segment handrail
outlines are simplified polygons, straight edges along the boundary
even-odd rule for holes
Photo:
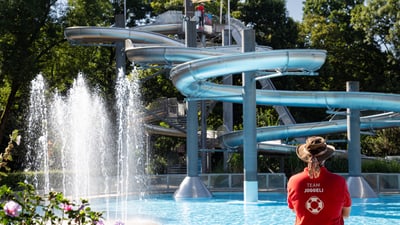
[[[200,176],[207,187],[208,188],[213,191],[227,191],[225,192],[239,191],[243,190],[242,184],[244,183],[239,180],[244,178],[242,173],[212,173],[208,174],[200,174]],[[377,194],[390,194],[394,193],[396,194],[400,193],[400,173],[362,173],[363,176]],[[147,176],[149,183],[148,188],[150,192],[174,192],[179,186],[182,181],[186,176],[186,174],[164,174],[162,175],[149,175]],[[283,173],[258,173],[259,191],[274,192],[286,192],[287,176]],[[344,177],[348,177],[348,173],[338,173]]]

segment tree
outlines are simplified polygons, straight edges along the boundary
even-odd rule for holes
[[[388,129],[377,130],[375,136],[367,136],[363,137],[362,146],[362,153],[366,155],[381,156],[381,157],[393,155],[400,155],[400,148],[397,140],[400,133],[400,128],[386,128]]]
[[[114,14],[115,8],[114,10],[110,1],[102,0],[97,1],[95,0],[68,0],[68,11],[66,17],[67,21],[66,27],[75,26],[108,26],[114,23],[115,19],[114,18]]]
[[[117,0],[113,0],[113,3],[114,15],[123,14],[125,9],[126,26],[128,27],[132,27],[136,26],[135,21],[136,23],[136,20],[142,19],[146,17],[146,13],[149,13],[151,10],[150,5],[146,3],[150,1],[142,0],[133,0],[127,1]],[[123,5],[126,4],[125,6]]]
[[[79,72],[83,72],[92,86],[98,88],[110,102],[114,97],[114,85],[116,73],[115,64],[115,49],[96,45],[90,46],[76,46],[68,43],[64,36],[65,27],[86,25],[91,26],[110,26],[114,21],[112,4],[107,0],[85,0],[71,0],[68,5],[61,5],[55,0],[44,0],[36,1],[16,0],[14,1],[2,1],[0,11],[0,76],[2,84],[0,91],[1,116],[0,127],[0,144],[5,145],[1,141],[5,134],[14,129],[19,129],[23,128],[25,109],[29,93],[30,81],[41,72],[46,79],[50,89],[57,89],[60,93],[68,90]],[[14,164],[20,163],[17,156]],[[18,151],[22,158],[24,151]]]
[[[7,133],[6,128],[13,129],[10,125],[10,120],[13,110],[17,109],[18,94],[23,89],[27,87],[32,78],[39,73],[46,56],[52,48],[64,42],[62,34],[63,30],[62,27],[63,17],[58,17],[55,8],[56,0],[40,0],[34,1],[15,0],[11,1],[1,1],[0,16],[0,79],[4,88],[6,86],[7,96],[2,103],[2,112],[0,120],[0,144]]]
[[[300,36],[304,42],[304,47],[309,48],[316,48],[328,50],[328,54],[326,62],[319,72],[321,76],[315,77],[306,77],[296,78],[299,89],[326,90],[344,90],[346,81],[356,80],[360,82],[360,91],[398,92],[398,73],[393,69],[393,65],[387,63],[391,55],[381,51],[381,44],[368,38],[368,31],[374,29],[385,28],[385,24],[377,24],[377,28],[367,27],[361,29],[361,23],[356,25],[355,21],[360,21],[364,14],[364,1],[328,0],[315,1],[309,0],[305,2],[304,13],[304,19],[300,31]],[[394,139],[387,138],[391,132],[382,130],[377,132],[381,135],[374,137],[369,137],[363,138],[362,144],[364,153],[382,155],[391,154],[389,150],[394,143],[389,141]],[[321,113],[312,115],[324,115],[322,111]]]
[[[184,3],[183,5],[184,0],[158,0],[156,1],[151,1],[151,3],[150,4],[152,9],[155,14],[160,14],[166,11],[171,10],[178,10],[183,11],[184,7]]]
[[[168,78],[169,74],[169,69],[150,68],[150,69],[141,70],[140,77],[142,81],[141,90],[142,99],[145,105],[149,104],[155,100],[159,98],[164,97],[168,98],[177,97],[178,100],[183,101],[184,97],[173,85],[172,81]]]
[[[393,54],[392,60],[400,60],[400,14],[398,13],[400,10],[400,3],[396,0],[370,0],[365,4],[359,4],[352,14],[352,21],[354,24],[354,29],[361,30],[366,33],[365,40],[369,43],[376,43],[384,49],[389,54]]]
[[[380,91],[385,90],[385,85],[377,86],[376,83],[385,84],[384,70],[386,62],[385,55],[381,53],[379,46],[372,44],[364,43],[365,33],[361,31],[355,30],[351,21],[351,13],[358,5],[363,4],[364,0],[352,1],[339,0],[339,1],[328,0],[314,1],[309,0],[305,2],[304,13],[304,19],[300,31],[300,37],[304,43],[304,48],[314,48],[327,50],[328,54],[326,62],[319,72],[320,76],[311,78],[303,77],[299,79],[298,86],[311,88],[310,87],[321,90],[344,90],[346,81],[356,80],[360,81],[360,89],[366,91]]]
[[[386,91],[391,92],[396,92],[400,89],[399,85],[400,72],[400,16],[399,12],[400,8],[398,1],[392,0],[387,1],[379,0],[369,0],[367,5],[363,4],[358,5],[352,13],[352,22],[356,30],[362,31],[366,34],[363,41],[372,45],[379,46],[382,52],[384,52],[386,61],[384,74]]]
[[[264,1],[250,0],[245,2],[242,6],[239,6],[240,15],[240,19],[247,24],[253,27],[256,32],[256,42],[260,45],[270,46],[275,49],[290,48],[296,46],[297,36],[297,26],[293,19],[288,16],[284,0],[268,0]]]

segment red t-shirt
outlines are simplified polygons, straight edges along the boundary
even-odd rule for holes
[[[319,178],[313,179],[309,178],[308,173],[308,168],[305,168],[303,172],[294,175],[289,179],[287,187],[288,195],[288,207],[296,212],[296,218],[295,225],[343,225],[344,221],[342,215],[342,207],[351,207],[351,199],[345,179],[341,176],[329,172],[325,167],[321,167],[321,172]]]
[[[205,10],[204,6],[202,5],[198,5],[196,8],[196,10],[201,12],[202,16],[204,14]]]

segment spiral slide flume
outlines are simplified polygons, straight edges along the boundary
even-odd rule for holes
[[[246,53],[228,56],[214,57],[185,63],[175,67],[171,71],[171,78],[178,89],[190,98],[210,99],[242,103],[242,86],[225,86],[204,81],[207,79],[218,76],[250,71],[259,70],[280,70],[284,68],[288,71],[307,71],[311,73],[318,69],[325,60],[325,51],[315,50],[277,50],[268,52],[250,54]],[[313,92],[257,90],[257,104],[264,105],[276,105],[331,108],[343,108],[364,109],[400,112],[400,105],[396,104],[400,99],[400,95],[362,92]],[[257,142],[271,140],[332,133],[345,132],[347,127],[346,120],[340,121],[324,122],[286,126],[257,128]],[[375,120],[361,118],[361,129],[377,129],[400,126],[399,114],[383,114],[386,116],[378,115]],[[237,147],[242,144],[243,132],[235,132],[221,136],[223,143],[228,147]],[[291,54],[295,56],[290,58]]]
[[[239,53],[223,56],[211,57],[182,64],[175,67],[170,72],[171,78],[175,86],[185,95],[189,97],[201,97],[202,93],[207,96],[211,93],[203,93],[210,91],[212,85],[207,85],[204,81],[210,78],[244,72],[270,71],[275,72],[303,72],[311,74],[316,70],[318,70],[325,60],[326,52],[321,50],[274,50],[274,51]],[[215,93],[208,97],[218,98],[219,94]],[[226,91],[229,96],[237,93],[228,93],[231,91]],[[203,90],[202,86],[205,86]]]
[[[190,100],[204,100],[209,99],[243,104],[244,90],[243,86],[226,85],[210,82],[214,78],[243,72],[257,76],[253,79],[259,79],[258,75],[303,75],[314,76],[326,60],[326,50],[304,49],[272,50],[258,46],[255,52],[242,53],[239,46],[200,48],[186,48],[181,42],[171,39],[166,36],[150,32],[117,28],[79,27],[66,28],[65,35],[68,40],[74,43],[87,43],[94,42],[94,44],[111,43],[118,40],[125,41],[125,52],[128,59],[136,64],[163,64],[171,68],[170,77],[176,88]],[[340,108],[345,108],[353,110],[373,110],[391,112],[368,117],[361,118],[360,129],[377,129],[400,126],[400,115],[394,112],[400,112],[400,95],[379,93],[361,92],[298,91],[287,91],[256,89],[255,94],[255,104],[262,105],[304,107],[315,107],[331,109]],[[271,127],[256,128],[256,141],[259,143],[264,141],[343,132],[347,130],[346,120]],[[243,145],[244,132],[240,131],[223,134],[220,138],[227,149]],[[257,185],[254,181],[256,173],[252,173],[253,179],[245,182],[244,187],[246,191],[246,185],[252,186],[245,193],[251,203],[256,199]],[[185,188],[189,192],[195,187],[203,187],[200,179],[185,179],[181,185],[183,191],[181,196],[185,196]],[[361,192],[366,189],[356,186],[355,192]],[[196,167],[190,166],[189,173],[195,171]],[[195,130],[194,137],[197,133],[197,128],[193,128],[188,134]],[[277,148],[273,150],[285,152],[286,150]],[[201,192],[189,193],[194,196]],[[203,196],[210,196],[206,192]],[[357,186],[360,180],[356,179]],[[195,121],[194,117],[190,121]]]
[[[257,142],[261,142],[267,140],[275,140],[291,138],[303,136],[307,136],[346,132],[347,128],[347,120],[335,120],[331,121],[308,123],[291,125],[279,126],[261,127],[257,129]],[[400,125],[400,114],[391,112],[370,116],[360,118],[360,128],[363,130],[380,129],[390,127],[395,127]],[[243,131],[237,131],[220,136],[223,143],[229,148],[236,148],[243,145]],[[288,152],[287,149],[293,152],[294,148],[279,148],[282,153]],[[263,150],[269,150],[264,148],[261,144],[258,149]]]
[[[207,81],[215,77],[246,72],[279,72],[285,74],[315,75],[315,71],[319,69],[325,61],[326,51],[322,50],[299,49],[285,50],[273,50],[267,51],[266,48],[258,47],[256,52],[241,53],[238,46],[204,48],[187,48],[180,42],[159,34],[150,32],[119,28],[85,27],[70,27],[65,30],[65,35],[68,40],[74,43],[101,43],[118,40],[126,40],[126,54],[130,61],[140,64],[155,63],[171,64],[172,68],[170,75],[173,82],[179,91],[189,98],[208,99],[238,103],[243,101],[242,86],[234,86],[217,84]],[[350,108],[400,112],[400,95],[392,94],[361,92],[298,91],[257,90],[256,103],[262,105],[276,105],[306,107],[339,108]],[[277,137],[284,138],[282,134],[291,137],[332,133],[346,130],[328,122],[319,122],[317,130],[314,123],[310,124],[297,125],[292,128],[286,127],[257,128],[257,142],[272,140]],[[370,129],[399,126],[398,116],[393,116],[388,119],[371,122],[366,126]],[[241,135],[227,133],[222,138],[226,146],[233,147],[241,143]],[[270,132],[269,129],[273,129],[277,133],[281,133],[281,135],[264,135]],[[325,123],[330,124],[323,129]],[[298,127],[303,127],[300,133]],[[139,47],[135,46],[137,42]]]
[[[321,67],[325,60],[326,52],[322,50],[275,50],[260,52],[222,54],[218,56],[210,55],[205,47],[200,51],[188,48],[180,48],[176,51],[162,47],[155,49],[142,48],[137,53],[134,47],[125,49],[130,60],[134,62],[144,62],[147,54],[154,59],[163,60],[170,65],[174,65],[184,58],[195,56],[192,60],[173,66],[170,72],[170,77],[177,89],[190,100],[199,99],[211,99],[215,100],[242,103],[245,97],[243,93],[245,88],[241,86],[223,85],[210,82],[213,78],[232,74],[243,73],[258,75],[275,73],[282,75],[316,75],[315,71]],[[344,92],[323,92],[260,90],[256,90],[255,104],[272,105],[331,108],[345,108],[359,110],[364,109],[400,112],[400,105],[395,103],[400,102],[400,95],[376,93]],[[255,128],[256,142],[260,143],[264,141],[318,135],[332,133],[345,132],[349,126],[346,120],[261,128]],[[369,118],[361,118],[359,129],[376,129],[399,126],[400,122],[398,113],[388,113]],[[184,198],[188,196],[209,196],[198,177],[187,176],[173,196],[177,198]],[[363,197],[376,197],[376,195],[362,176],[356,174],[348,178],[350,192],[352,196]],[[244,202],[256,202],[258,186],[256,179],[256,170],[245,167],[244,171],[255,171],[249,174],[252,178],[244,181]],[[246,149],[244,131],[227,133],[219,137],[227,149],[242,146]],[[288,149],[292,152],[294,148],[285,148],[273,147],[274,152],[280,151],[286,153]],[[266,145],[258,144],[258,149],[262,149]],[[248,160],[244,165],[254,164]],[[193,192],[194,188],[202,191]],[[266,149],[271,151],[270,145]],[[351,160],[359,158],[355,156]]]
[[[166,37],[167,36],[151,32],[143,31],[138,31],[133,29],[129,29],[114,27],[95,27],[78,26],[66,28],[64,33],[66,37],[71,43],[82,44],[88,43],[91,44],[95,43],[99,44],[106,43],[114,43],[115,41],[119,41],[127,39],[133,40],[137,43],[155,44],[159,45],[178,46],[184,46],[183,43]]]

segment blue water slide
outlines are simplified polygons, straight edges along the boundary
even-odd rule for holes
[[[260,76],[267,74],[282,76],[289,75],[303,75],[314,76],[326,60],[326,50],[302,49],[270,50],[259,45],[255,52],[241,53],[238,46],[201,48],[187,48],[180,42],[163,35],[151,32],[119,28],[77,27],[66,28],[65,35],[70,42],[112,42],[116,40],[126,40],[126,54],[130,61],[140,64],[166,64],[171,66],[170,77],[177,89],[189,99],[210,99],[229,102],[242,103],[243,99],[243,90],[242,86],[224,85],[212,82],[213,78],[245,72],[254,72],[254,76]],[[388,112],[368,117],[361,118],[361,129],[377,129],[400,126],[399,114],[400,110],[400,95],[393,94],[366,92],[299,91],[266,90],[258,89],[256,93],[256,103],[260,105],[304,107],[314,107],[331,109],[338,108],[347,108],[363,110],[374,110]],[[261,142],[271,140],[341,132],[346,131],[346,124],[345,120],[270,127],[257,128],[257,141]],[[224,145],[229,148],[234,148],[242,145],[243,133],[239,131],[222,135],[221,139]]]

